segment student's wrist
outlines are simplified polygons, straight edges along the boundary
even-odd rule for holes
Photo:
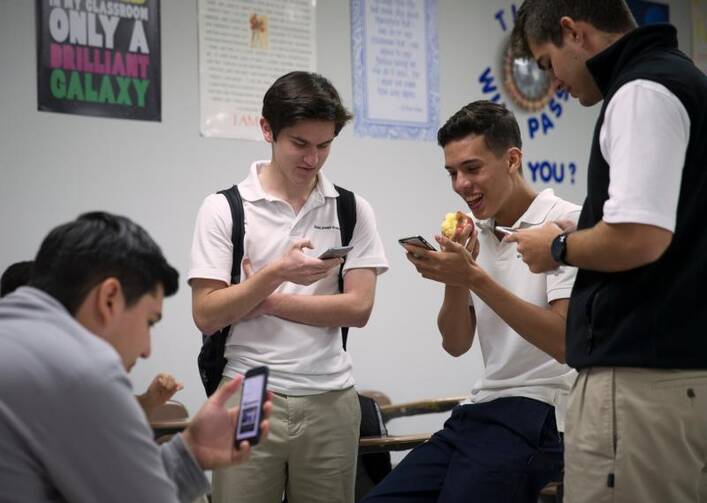
[[[185,449],[192,457],[202,469],[208,469],[209,467],[204,464],[197,454],[198,452],[196,442],[190,430],[189,425],[186,429],[179,433],[181,437],[182,443]]]
[[[277,293],[273,293],[263,300],[263,312],[262,314],[266,315],[277,316],[279,312],[278,308],[280,305],[279,301],[282,299],[282,294]]]
[[[152,405],[151,402],[148,391],[143,393],[136,396],[136,397],[139,403],[143,409],[147,409],[148,408]]]
[[[462,297],[467,298],[469,293],[469,289],[465,286],[451,285],[445,284],[445,295],[456,297]]]
[[[278,259],[278,260],[264,267],[261,271],[261,273],[264,277],[267,284],[272,290],[276,289],[279,285],[287,280],[285,269],[285,265],[282,259]]]
[[[469,276],[468,280],[469,290],[480,296],[489,291],[493,284],[493,280],[484,270],[477,268],[474,270],[470,270],[468,276]]]

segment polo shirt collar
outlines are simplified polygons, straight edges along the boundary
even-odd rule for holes
[[[510,228],[519,229],[542,224],[546,219],[549,213],[556,203],[557,199],[554,194],[554,190],[549,188],[539,192],[525,212]],[[493,232],[495,228],[495,219],[491,219],[481,220],[476,223],[480,229]]]
[[[263,188],[258,175],[261,169],[271,161],[267,160],[260,160],[252,163],[248,177],[241,183],[237,186],[243,199],[252,202],[263,200],[274,201],[279,199],[267,193]],[[325,198],[338,197],[339,195],[333,183],[332,184],[320,170],[317,177],[318,179],[317,184],[310,197],[314,196],[323,201]]]

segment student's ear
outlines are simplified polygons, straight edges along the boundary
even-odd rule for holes
[[[562,28],[563,32],[563,40],[572,42],[576,44],[581,44],[583,39],[583,33],[580,26],[575,20],[568,16],[563,16],[560,20],[560,24]]]
[[[124,307],[124,299],[121,285],[118,278],[110,277],[105,279],[96,286],[96,301],[98,314],[103,324],[109,324],[119,313]]]
[[[260,120],[260,125],[262,133],[264,138],[267,143],[272,143],[274,142],[272,130],[267,120],[262,116]]]
[[[519,148],[515,147],[511,147],[507,152],[508,170],[509,174],[515,174],[521,171],[522,165],[522,152]]]

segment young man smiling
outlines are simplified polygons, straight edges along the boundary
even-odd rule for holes
[[[219,194],[209,195],[203,203],[196,221],[189,276],[193,294],[193,313],[197,326],[207,335],[231,325],[225,352],[224,383],[260,364],[270,367],[269,388],[275,392],[271,434],[268,444],[259,449],[249,469],[221,470],[214,473],[214,501],[226,503],[236,498],[247,503],[279,503],[285,490],[289,503],[351,503],[353,499],[360,411],[348,354],[343,350],[340,326],[364,327],[373,307],[377,276],[388,268],[370,204],[356,195],[356,222],[343,272],[343,292],[339,292],[338,272],[342,259],[321,260],[316,257],[328,248],[341,245],[340,224],[337,214],[338,191],[322,172],[333,142],[350,117],[331,82],[318,74],[294,71],[279,78],[265,93],[261,123],[264,140],[271,145],[272,159],[253,163],[248,177],[238,185],[245,216],[244,255],[240,283],[231,284],[233,221],[226,198]]]
[[[456,407],[444,427],[426,443],[412,451],[388,477],[366,498],[364,503],[403,502],[536,502],[541,488],[551,480],[560,480],[562,465],[562,445],[557,431],[562,429],[566,396],[575,375],[564,363],[564,339],[567,304],[576,271],[565,267],[556,274],[532,274],[495,227],[499,225],[520,229],[552,220],[576,219],[578,207],[555,196],[550,188],[537,194],[522,176],[521,136],[515,117],[504,106],[481,100],[464,106],[440,129],[438,136],[453,189],[471,209],[477,229],[473,231],[469,224],[453,241],[437,235],[440,252],[408,246],[408,258],[424,278],[444,283],[444,299],[437,319],[444,349],[454,357],[469,351],[477,333],[485,364],[485,376],[473,385],[468,403]]]

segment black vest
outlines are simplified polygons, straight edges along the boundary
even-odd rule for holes
[[[675,232],[671,244],[661,258],[652,264],[619,273],[604,273],[580,269],[573,289],[568,316],[566,354],[568,363],[575,368],[598,366],[621,366],[659,368],[707,369],[707,297],[703,288],[707,288],[707,108],[707,78],[677,47],[676,29],[669,25],[652,25],[632,31],[586,63],[605,98],[595,129],[589,164],[587,193],[578,224],[579,229],[592,227],[603,218],[603,205],[608,200],[609,166],[600,152],[599,134],[607,105],[614,94],[623,84],[640,78],[663,84],[682,102],[690,118],[690,137],[684,166],[664,166],[682,174]]]

